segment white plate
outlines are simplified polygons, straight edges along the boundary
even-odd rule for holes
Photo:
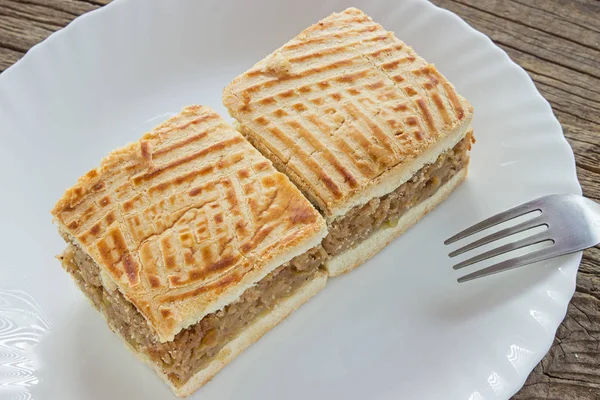
[[[137,139],[143,132],[191,102],[209,105],[226,115],[220,100],[222,88],[236,75],[317,20],[351,5],[362,8],[440,69],[472,103],[477,113],[473,124],[478,142],[474,145],[470,178],[452,197],[401,238],[356,271],[331,281],[324,291],[222,371],[194,398],[295,399],[506,399],[516,392],[548,349],[572,295],[580,253],[460,286],[442,241],[461,228],[505,208],[548,193],[580,193],[572,153],[547,102],[539,95],[529,77],[484,35],[475,31],[455,15],[420,0],[282,2],[274,1],[121,0],[82,17],[31,50],[21,61],[0,76],[0,168],[2,172],[0,206],[2,259],[0,273],[0,397],[16,399],[170,399],[169,390],[118,341],[52,257],[64,247],[48,212],[67,187],[112,149]]]

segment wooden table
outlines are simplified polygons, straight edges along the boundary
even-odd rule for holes
[[[600,3],[596,0],[510,0],[433,0],[436,4],[455,12],[475,28],[487,34],[530,74],[539,90],[551,104],[575,153],[578,176],[586,196],[600,201]],[[523,388],[513,399],[600,400],[600,247],[585,251],[578,276],[576,293],[568,308],[568,314],[558,330],[554,344],[548,354],[532,373]],[[105,5],[109,0],[0,0],[0,72],[16,62],[31,47],[81,14]]]

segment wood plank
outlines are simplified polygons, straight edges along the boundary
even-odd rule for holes
[[[90,1],[90,2],[74,0],[0,0],[0,8],[4,8],[7,4],[11,3],[17,6],[25,7],[34,6],[48,9],[43,13],[51,12],[50,9],[61,13],[65,13],[71,16],[71,20],[84,13],[98,8],[103,5],[108,3],[108,1],[102,2],[96,2]]]
[[[600,33],[600,28],[598,25],[598,15],[600,15],[600,4],[598,1],[584,0],[559,1],[537,0],[515,0],[515,1],[533,8],[544,11],[554,17],[549,26],[554,26],[556,20],[560,20],[569,22],[577,26],[596,32]]]
[[[0,47],[12,50],[17,52],[24,53],[34,45],[43,40],[53,32],[52,30],[35,21],[25,20],[14,16],[0,15]]]
[[[0,0],[0,14],[43,24],[53,31],[59,29],[67,24],[73,19],[74,15],[57,9],[35,4],[22,3],[12,0]]]
[[[600,50],[600,44],[597,40],[598,32],[590,29],[591,23],[587,26],[574,23],[554,13],[549,12],[546,7],[534,6],[523,0],[497,1],[458,0],[455,2],[467,5],[476,9],[486,12],[504,20],[519,24],[550,35],[552,37],[564,39],[573,43],[585,46],[596,50]],[[595,12],[600,13],[600,6]],[[545,4],[551,3],[546,1]]]
[[[596,50],[540,30],[499,17],[486,11],[480,5],[476,8],[466,3],[460,3],[454,0],[436,0],[435,3],[457,13],[477,29],[487,34],[495,42],[537,57],[548,62],[600,79],[600,72],[598,68],[598,61],[600,57],[600,50]],[[477,1],[477,4],[492,3],[500,3],[492,0]]]
[[[23,53],[18,51],[13,50],[0,46],[0,71],[3,71],[20,59]]]

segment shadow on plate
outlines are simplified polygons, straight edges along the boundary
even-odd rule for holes
[[[451,279],[438,289],[445,292],[433,294],[427,305],[428,310],[433,318],[447,321],[453,324],[474,319],[485,314],[492,314],[495,309],[502,307],[521,296],[531,292],[537,286],[548,280],[557,270],[561,265],[561,261],[553,260],[541,262],[491,276],[459,284],[456,279],[469,273],[499,261],[494,259],[456,271],[452,269],[452,265],[459,261],[479,253],[478,249],[456,259],[447,258],[446,254],[459,246],[444,246],[441,242],[436,244],[444,255],[444,262],[442,266],[438,266],[439,272],[445,279]],[[481,198],[476,185],[486,181],[478,176],[476,169],[465,183],[459,187],[454,195],[447,200],[440,208],[444,206],[448,210],[454,207],[456,213],[443,213],[439,214],[438,224],[445,226],[449,225],[456,226],[455,231],[465,228],[489,215],[490,211],[481,202]],[[486,232],[479,233],[459,244],[463,245],[498,229],[493,228]],[[508,201],[508,203],[517,203],[520,201]]]
[[[551,274],[556,273],[557,269],[560,264],[554,261],[548,261],[523,267],[525,269],[504,272],[496,275],[460,284],[456,283],[456,296],[443,296],[444,302],[431,302],[432,312],[438,318],[459,322],[475,318],[484,314],[489,314],[495,309],[503,306],[532,290],[537,286],[549,278]],[[457,271],[457,277],[466,273]]]
[[[175,398],[168,389],[149,367],[145,366],[128,350],[117,336],[112,333],[99,313],[86,304],[81,304],[66,323],[60,325],[53,329],[40,341],[38,357],[43,361],[38,370],[39,383],[32,391],[33,399],[73,399],[80,400],[142,398],[146,400]]]

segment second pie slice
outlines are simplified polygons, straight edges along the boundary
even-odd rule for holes
[[[458,94],[451,83],[412,49],[359,10],[351,8],[330,16],[310,27],[231,82],[224,90],[224,103],[246,137],[301,189],[326,218],[329,232],[322,244],[328,254],[327,269],[332,276],[352,269],[374,255],[446,198],[466,178],[470,150],[473,139],[470,125],[473,112],[471,105]]]

